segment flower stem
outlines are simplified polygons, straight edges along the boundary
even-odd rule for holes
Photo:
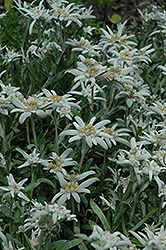
[[[2,116],[2,122],[3,136],[3,147],[5,153],[6,151],[6,136],[5,123],[5,119],[3,114]]]
[[[79,166],[79,173],[81,170],[83,162],[86,152],[87,148],[87,144],[85,142],[85,145],[83,147],[81,158]]]
[[[75,202],[73,197],[72,196],[71,203],[72,201],[71,207],[72,205],[72,214],[75,214]],[[76,222],[77,221],[73,220],[73,230],[76,226]]]
[[[59,149],[58,136],[57,122],[57,113],[54,109],[54,121],[55,129],[55,133],[56,147],[57,155],[59,155]]]
[[[30,140],[29,129],[29,122],[27,118],[26,120],[26,124],[27,138],[28,144],[30,144]]]
[[[106,161],[106,150],[104,150],[104,156],[102,168],[103,176],[105,176],[107,172]]]
[[[35,126],[35,124],[33,116],[29,117],[31,118],[31,123],[32,129],[34,140],[35,145],[37,146],[38,145],[37,140]]]
[[[94,98],[94,86],[92,86],[91,97],[91,111],[93,112]]]

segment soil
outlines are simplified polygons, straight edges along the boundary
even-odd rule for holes
[[[133,21],[134,17],[136,20],[140,20],[140,15],[137,9],[138,8],[142,10],[147,8],[151,3],[151,1],[147,0],[116,0],[114,4],[112,6],[109,2],[106,6],[102,5],[99,2],[97,5],[92,3],[90,0],[81,0],[81,2],[86,4],[86,5],[88,8],[91,4],[93,7],[93,13],[96,17],[96,22],[101,21],[105,22],[108,25],[110,25],[110,20],[109,22],[108,16],[110,16],[110,17],[115,14],[117,14],[121,16],[122,22],[126,20],[126,19],[129,20],[129,24]],[[155,1],[156,3],[158,2],[156,1]]]

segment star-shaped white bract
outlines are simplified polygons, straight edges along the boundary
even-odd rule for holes
[[[73,122],[74,127],[75,125],[76,130],[72,129],[64,131],[60,134],[60,136],[71,135],[73,136],[69,139],[69,142],[74,142],[72,141],[80,140],[84,138],[86,142],[89,147],[92,147],[93,143],[95,145],[99,144],[101,146],[105,149],[108,149],[108,147],[105,141],[104,142],[104,138],[110,138],[111,140],[111,136],[107,133],[104,133],[103,131],[106,124],[110,123],[110,120],[103,120],[99,122],[94,125],[93,124],[96,119],[96,117],[92,117],[87,125],[84,122],[79,116],[76,116],[75,118],[76,122]]]

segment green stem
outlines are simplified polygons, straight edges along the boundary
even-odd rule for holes
[[[73,196],[71,200],[72,204],[72,214],[75,214],[75,202]],[[76,222],[77,221],[73,220],[73,230],[76,226]]]
[[[106,150],[104,150],[104,156],[102,168],[103,176],[105,176],[107,172],[106,161]]]
[[[5,123],[5,119],[3,114],[2,116],[2,122],[3,136],[3,147],[5,153],[6,151],[6,136]]]
[[[92,87],[91,98],[91,111],[93,112],[94,98],[94,86]]]
[[[135,198],[134,197],[134,201],[132,209],[130,216],[130,224],[132,222],[133,216],[135,211],[136,205],[137,204],[139,195],[137,194]]]
[[[59,155],[59,149],[58,136],[57,122],[57,113],[58,112],[54,111],[54,121],[55,129],[55,133],[56,147],[57,155]]]
[[[26,120],[26,124],[27,138],[28,144],[30,144],[30,140],[29,129],[29,122],[27,118]]]
[[[43,86],[42,85],[42,89],[46,87],[50,81],[52,77],[56,71],[57,68],[63,56],[66,49],[65,45],[66,47],[65,41],[64,41],[62,32],[63,30],[63,25],[62,28],[60,23],[60,32],[61,30],[60,35],[62,47],[62,52],[60,52],[59,58],[57,55],[58,59],[55,65],[55,66],[49,76],[47,80]]]
[[[35,124],[33,116],[29,117],[31,118],[31,123],[32,129],[34,140],[35,145],[37,146],[38,145],[37,140],[35,126]]]
[[[35,183],[35,179],[34,168],[35,167],[31,166],[31,184]],[[33,195],[33,187],[31,190],[31,197],[30,197],[32,201]]]
[[[79,173],[81,170],[83,162],[86,152],[87,148],[87,144],[85,143],[84,149],[83,149],[80,162],[79,167]]]
[[[105,116],[106,116],[110,109],[113,101],[113,97],[114,93],[113,89],[113,85],[111,83],[109,97],[110,97],[109,104],[105,112]]]

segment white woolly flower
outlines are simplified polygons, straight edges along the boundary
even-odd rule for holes
[[[4,235],[0,229],[0,237],[2,241],[3,250],[23,250],[26,248],[24,247],[19,248],[15,243],[14,245],[14,247],[11,241],[10,242],[9,238]]]
[[[76,202],[80,203],[81,201],[79,194],[80,193],[84,193],[82,194],[89,193],[90,193],[90,190],[86,188],[95,182],[100,180],[99,179],[95,177],[91,178],[86,180],[80,184],[79,185],[79,181],[85,178],[90,175],[96,173],[93,171],[88,171],[81,174],[82,175],[77,175],[73,174],[69,176],[68,175],[69,181],[67,181],[63,178],[61,178],[60,183],[61,187],[60,192],[57,193],[52,199],[52,203],[54,203],[56,199],[58,204],[59,205],[63,205],[65,202],[73,197]]]
[[[117,25],[117,33],[115,33],[107,26],[106,25],[108,32],[104,29],[102,27],[101,30],[103,33],[101,36],[100,45],[103,46],[103,50],[107,49],[107,47],[109,47],[113,45],[117,46],[115,47],[120,47],[122,44],[122,46],[127,45],[136,45],[136,43],[130,40],[134,35],[127,36],[125,33],[123,36],[123,32],[126,22],[128,21],[124,21],[122,25],[121,23]]]
[[[105,128],[103,131],[105,133],[109,134],[110,136],[110,138],[105,138],[105,140],[107,144],[111,149],[112,145],[112,144],[116,146],[117,142],[124,144],[128,146],[129,146],[129,142],[125,139],[122,137],[126,136],[130,136],[128,135],[130,134],[126,133],[131,131],[125,128],[116,129],[116,128],[118,125],[119,124],[115,124],[110,127]]]
[[[51,113],[51,109],[48,108],[48,103],[45,103],[42,99],[41,94],[42,96],[42,93],[38,95],[29,96],[27,99],[22,96],[14,97],[12,99],[12,103],[14,104],[16,108],[15,108],[10,112],[12,113],[17,112],[22,113],[20,117],[19,116],[19,121],[22,125],[26,119],[34,114],[42,118],[44,118]]]
[[[70,109],[72,107],[77,108],[75,109],[80,109],[79,105],[72,101],[76,101],[76,99],[71,96],[73,95],[69,94],[66,94],[62,96],[57,95],[57,93],[53,90],[50,91],[44,88],[42,91],[45,95],[46,96],[42,98],[43,102],[48,103],[49,105],[50,110],[54,110],[56,109],[58,113],[62,114],[62,110],[63,108]],[[65,111],[64,114],[65,116]],[[59,107],[61,108],[58,108]]]
[[[76,130],[73,129],[64,131],[59,135],[62,136],[70,135],[72,136],[69,140],[69,142],[72,142],[76,140],[80,140],[84,138],[86,142],[89,147],[92,147],[93,143],[95,145],[99,144],[101,146],[105,149],[108,149],[108,147],[104,140],[106,138],[110,138],[111,140],[111,136],[107,133],[104,132],[104,126],[109,123],[110,123],[110,120],[103,120],[99,122],[94,125],[93,124],[96,119],[96,117],[92,117],[87,125],[84,122],[79,116],[76,116],[75,118],[76,122],[73,122],[74,127],[75,125]]]
[[[21,87],[15,87],[10,84],[10,82],[8,85],[4,85],[4,84],[0,82],[0,85],[2,89],[1,94],[8,96],[9,98],[13,98],[11,97],[20,95],[22,94],[18,91],[20,88]]]
[[[83,27],[83,31],[88,34],[91,35],[92,35],[92,31],[96,29],[95,27],[87,26],[88,27]]]
[[[153,176],[157,176],[161,173],[160,172],[166,171],[166,166],[164,167],[160,167],[162,166],[158,165],[156,161],[152,160],[150,161],[146,161],[144,165],[145,165],[142,170],[142,172],[148,175],[149,175],[149,180],[151,181]]]
[[[144,148],[142,148],[143,145],[141,144],[140,146],[138,142],[137,143],[134,137],[130,139],[130,149],[129,151],[125,150],[120,150],[120,155],[118,157],[119,161],[118,159],[117,164],[123,165],[124,164],[128,164],[134,166],[140,166],[142,165],[141,162],[152,157],[150,153]]]
[[[2,53],[1,57],[2,55],[3,64],[8,63],[12,61],[14,61],[20,59],[20,58],[22,55],[17,52],[14,51],[14,49],[10,50],[6,47],[5,47],[6,49],[6,53],[3,55]]]
[[[68,221],[74,220],[77,221],[76,216],[77,215],[71,214],[71,211],[69,210],[64,206],[60,206],[56,203],[49,204],[45,202],[45,205],[41,205],[43,204],[36,202],[38,201],[32,201],[32,202],[34,205],[30,212],[31,217],[27,218],[23,227],[24,231],[34,228],[38,231],[44,226],[50,230],[52,230],[53,226],[60,223],[60,222],[65,220]]]
[[[140,243],[144,246],[143,250],[150,250],[155,249],[162,250],[166,249],[166,230],[164,230],[164,226],[163,225],[159,228],[157,228],[153,231],[148,227],[144,228],[144,231],[147,233],[145,234],[141,232],[136,233],[136,232],[129,230],[130,233],[137,238]]]
[[[91,244],[93,247],[94,248],[98,250],[104,250],[108,249],[110,250],[127,249],[131,244],[130,240],[125,236],[119,232],[116,232],[112,233],[108,231],[104,231],[100,226],[96,225],[94,225],[92,234],[89,237],[89,241],[93,242]]]
[[[39,164],[46,165],[47,163],[47,161],[42,159],[39,157],[40,153],[36,153],[36,148],[34,148],[33,152],[30,154],[28,154],[24,151],[18,148],[15,149],[22,154],[26,160],[27,161],[18,167],[18,168],[22,168],[30,165],[35,165]]]
[[[50,156],[50,159],[52,160],[48,160],[47,163],[43,169],[45,170],[49,170],[51,174],[52,173],[56,174],[59,180],[61,180],[62,176],[60,175],[67,175],[67,173],[64,167],[69,166],[71,166],[77,164],[77,162],[75,161],[70,157],[67,156],[73,151],[71,148],[69,148],[65,150],[60,156],[58,155],[54,152],[52,152],[52,156]]]
[[[83,37],[80,37],[82,38],[78,41],[75,39],[68,39],[66,42],[66,44],[68,44],[72,46],[73,46],[75,47],[71,50],[74,51],[78,51],[82,53],[84,56],[84,54],[88,54],[88,56],[100,56],[99,49],[101,48],[97,45],[92,45],[92,42],[91,42]]]
[[[86,87],[83,81],[80,81],[81,90],[80,91],[72,90],[75,89],[75,86],[73,87],[69,93],[74,94],[85,97],[85,99],[86,97],[88,101],[91,105],[93,99],[93,103],[95,103],[95,101],[106,101],[106,99],[102,97],[97,96],[98,93],[100,93],[96,86],[91,86],[91,84],[87,84]]]
[[[32,33],[33,28],[35,24],[38,20],[46,19],[45,20],[49,17],[49,9],[45,9],[44,5],[43,4],[44,0],[40,1],[38,6],[35,6],[34,8],[33,3],[36,1],[33,1],[29,4],[25,2],[24,2],[22,7],[22,2],[19,0],[14,0],[14,1],[16,5],[15,7],[21,12],[21,14],[31,19],[32,19],[32,21],[29,27],[29,34],[33,34]]]
[[[76,76],[75,77],[74,82],[76,83],[73,89],[75,89],[80,85],[81,81],[84,81],[86,86],[90,81],[91,85],[92,86],[96,86],[98,90],[102,92],[103,91],[96,82],[99,77],[107,71],[107,66],[103,66],[95,60],[91,58],[85,58],[84,56],[80,55],[81,62],[77,62],[77,69],[66,70],[66,74],[67,72],[72,74]]]
[[[19,198],[24,199],[24,200],[29,202],[30,201],[28,197],[24,195],[22,191],[20,190],[24,190],[23,184],[29,179],[27,178],[26,178],[18,183],[16,183],[12,174],[9,174],[9,176],[7,176],[8,183],[8,187],[5,187],[1,186],[0,189],[8,192],[2,196],[5,197],[10,194],[13,199],[15,195],[16,194]]]

